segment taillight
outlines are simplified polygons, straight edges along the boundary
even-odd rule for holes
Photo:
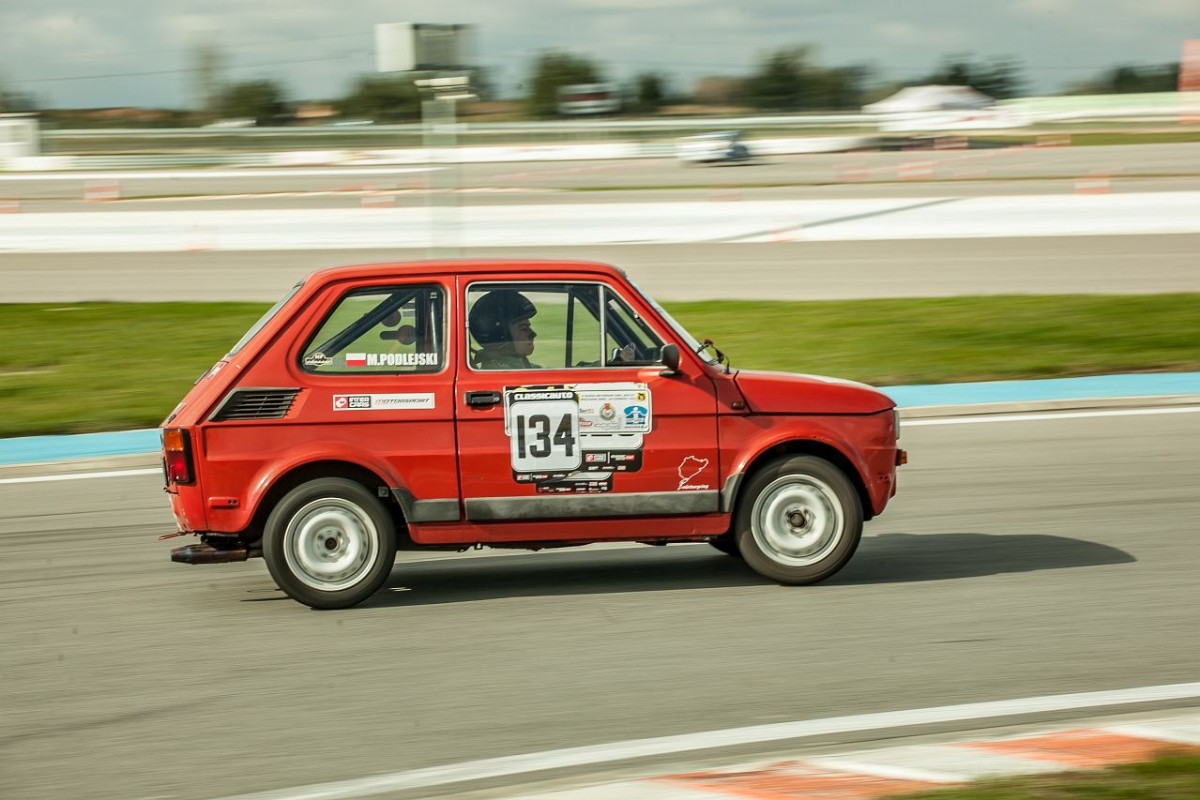
[[[186,429],[178,428],[167,428],[162,430],[162,441],[166,476],[168,483],[189,484],[194,480],[190,438]]]

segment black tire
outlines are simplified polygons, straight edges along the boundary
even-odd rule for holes
[[[709,540],[708,544],[717,550],[727,555],[738,558],[742,557],[735,537],[732,533],[726,533],[714,539]]]
[[[288,492],[272,510],[267,520],[263,540],[263,554],[271,575],[278,586],[290,597],[315,609],[341,609],[357,605],[378,591],[390,574],[396,554],[396,535],[391,516],[379,500],[361,484],[344,478],[323,478],[304,483]]]
[[[762,575],[787,585],[813,584],[832,576],[851,559],[860,541],[863,521],[862,505],[858,493],[845,474],[830,462],[814,456],[785,456],[769,463],[748,481],[739,500],[734,529],[739,549],[748,565]]]

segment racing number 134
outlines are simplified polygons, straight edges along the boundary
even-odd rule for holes
[[[578,444],[579,430],[578,405],[569,401],[518,402],[510,408],[510,433],[512,467],[517,471],[550,471],[573,470],[582,464]]]

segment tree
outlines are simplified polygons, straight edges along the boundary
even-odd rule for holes
[[[641,113],[652,113],[657,111],[665,102],[667,98],[666,79],[660,74],[651,72],[639,74],[635,79],[635,92],[634,109]]]
[[[808,79],[811,85],[810,94],[811,106],[818,109],[859,109],[866,101],[867,83],[872,73],[871,69],[861,64],[827,69],[814,69],[810,74]]]
[[[37,102],[33,95],[19,92],[10,91],[6,91],[0,88],[0,113],[22,113],[33,112],[37,110]]]
[[[810,51],[809,47],[793,47],[778,50],[768,55],[747,83],[750,100],[757,108],[779,111],[797,111],[808,106],[810,88],[806,83]]]
[[[697,81],[693,96],[695,102],[706,105],[727,106],[743,104],[747,94],[746,79],[726,76],[706,76]]]
[[[37,108],[37,103],[33,95],[9,89],[1,75],[0,77],[0,113],[34,112]]]
[[[1006,99],[1020,96],[1024,90],[1024,81],[1021,75],[1021,65],[1015,58],[1009,57],[994,58],[985,63],[974,62],[961,54],[947,58],[936,71],[915,83],[926,84],[968,86],[995,99]]]
[[[1102,93],[1144,93],[1178,91],[1180,63],[1172,63],[1163,65],[1138,67],[1127,65],[1118,66],[1106,71],[1096,83],[1096,90]]]
[[[527,114],[538,119],[557,115],[558,91],[560,87],[575,84],[598,83],[604,81],[600,70],[588,59],[565,52],[555,51],[548,51],[539,56],[532,68],[526,95]]]
[[[339,110],[344,116],[369,119],[379,122],[419,121],[421,114],[421,103],[418,89],[410,77],[363,76],[358,79],[352,92],[340,101]]]
[[[826,68],[813,63],[813,50],[805,45],[777,50],[766,57],[755,74],[745,81],[751,103],[762,109],[782,111],[798,111],[849,108],[856,108],[862,105],[866,82],[871,73],[870,68],[860,65]]]
[[[1020,62],[1011,56],[994,58],[985,65],[980,65],[972,75],[972,85],[975,89],[996,99],[1007,99],[1021,96],[1025,90],[1025,82],[1021,73],[1022,69]]]
[[[284,95],[278,84],[269,80],[257,80],[232,85],[221,94],[219,106],[221,115],[225,118],[253,118],[258,125],[270,125],[278,122],[284,110]]]

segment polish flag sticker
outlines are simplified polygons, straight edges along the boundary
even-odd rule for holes
[[[345,365],[348,367],[362,367],[366,366],[366,353],[345,353]]]

